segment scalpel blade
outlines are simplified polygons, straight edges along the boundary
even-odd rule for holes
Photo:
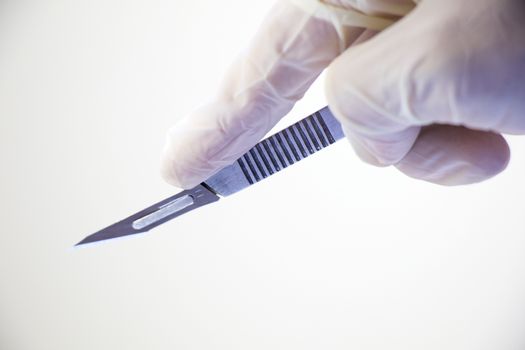
[[[165,222],[199,207],[216,201],[221,198],[217,195],[206,186],[202,184],[188,190],[184,191],[155,204],[127,218],[97,232],[88,236],[75,245],[77,246],[121,237],[145,232]]]

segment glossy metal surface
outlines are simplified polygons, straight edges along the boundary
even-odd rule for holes
[[[163,223],[183,214],[207,204],[214,202],[221,198],[204,185],[198,185],[192,189],[181,192],[132,215],[127,218],[97,232],[85,238],[75,245],[82,245],[121,237],[145,232]]]

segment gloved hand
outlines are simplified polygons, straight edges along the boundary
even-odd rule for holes
[[[170,130],[164,152],[162,167],[163,176],[171,184],[184,188],[192,187],[234,161],[260,140],[294,105],[320,73],[327,67],[326,95],[330,109],[343,125],[343,130],[361,159],[377,166],[394,165],[407,175],[440,184],[454,185],[478,182],[495,175],[505,168],[509,159],[508,145],[500,133],[524,134],[525,130],[525,2],[518,0],[425,0],[416,6],[408,0],[324,0],[287,0],[276,4],[248,49],[230,69],[218,94],[213,102],[190,115]]]

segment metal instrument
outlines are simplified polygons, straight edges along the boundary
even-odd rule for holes
[[[144,232],[197,208],[217,201],[222,197],[229,196],[266,178],[334,143],[344,136],[340,123],[335,118],[326,106],[320,110],[277,133],[259,142],[235,162],[221,170],[196,187],[186,190],[153,205],[125,219],[84,238],[76,246]]]

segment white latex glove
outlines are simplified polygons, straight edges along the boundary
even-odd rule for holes
[[[316,0],[280,1],[275,5],[248,49],[230,69],[215,100],[187,117],[170,130],[164,152],[162,171],[164,178],[173,185],[184,188],[192,187],[234,161],[260,140],[293,106],[322,71],[329,66],[326,85],[327,104],[343,125],[344,131],[360,158],[374,165],[394,165],[407,175],[440,184],[455,185],[482,181],[502,171],[508,162],[509,152],[507,144],[499,132],[520,134],[525,133],[525,2],[518,0],[426,0],[417,6],[408,0],[334,0],[321,2]]]

